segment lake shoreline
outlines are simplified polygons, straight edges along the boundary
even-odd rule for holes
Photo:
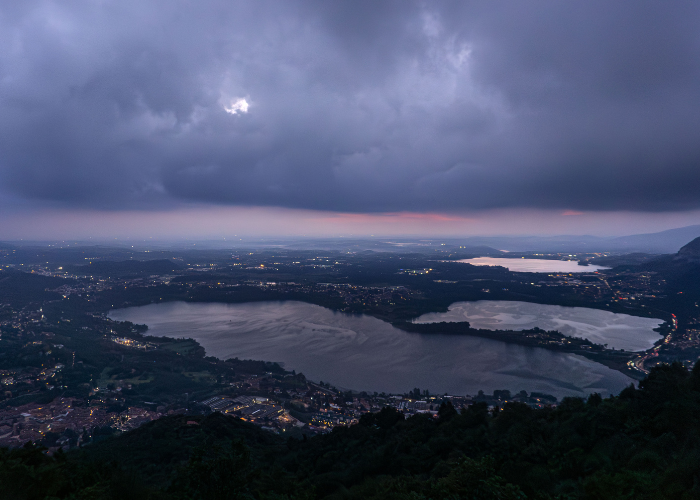
[[[534,348],[540,348],[550,351],[580,355],[635,380],[642,380],[646,374],[631,367],[627,362],[640,356],[643,352],[623,351],[603,348],[603,351],[590,351],[586,349],[568,351],[548,345],[536,345],[533,339],[523,339],[521,334],[523,330],[499,331],[484,329],[473,329],[468,333],[461,333],[464,335],[493,340],[506,344]],[[190,297],[174,298],[160,303],[182,302],[189,304],[204,304],[215,303],[231,305],[252,304],[279,301],[296,301],[325,308],[339,314],[345,314],[359,316],[365,315],[390,324],[408,333],[422,333],[410,330],[414,327],[408,325],[417,318],[406,316],[405,311],[399,314],[369,309],[365,311],[348,311],[336,304],[323,300],[315,300],[321,298],[302,294],[284,297],[273,294],[265,294],[264,296],[244,299],[230,296],[218,296],[212,297],[207,300],[197,300]],[[539,301],[534,297],[518,297],[519,301],[541,305],[557,305],[563,307],[585,307],[580,304],[575,305],[563,301]],[[453,302],[442,307],[433,307],[431,312],[438,313],[448,312]],[[158,303],[151,301],[131,303],[125,307],[142,307]],[[630,310],[620,314],[626,314],[639,317],[647,317],[639,310]],[[598,304],[591,304],[587,309],[601,311],[612,312]],[[414,311],[419,314],[426,314],[428,310]],[[436,333],[425,331],[426,334]],[[664,338],[660,336],[659,342]],[[643,311],[647,314],[651,311]]]
[[[547,331],[537,328],[526,330],[493,330],[472,328],[468,322],[449,322],[429,323],[395,322],[394,326],[407,332],[426,335],[437,334],[471,336],[496,340],[506,343],[520,345],[528,347],[536,347],[554,351],[580,355],[638,380],[644,379],[644,374],[630,369],[627,363],[640,353],[610,349],[582,338],[566,336],[557,331]]]
[[[595,392],[615,394],[633,380],[628,374],[593,359],[560,349],[544,349],[540,346],[525,345],[515,336],[508,339],[498,338],[488,331],[479,336],[451,335],[413,335],[405,329],[371,316],[344,313],[299,301],[254,302],[245,304],[198,303],[179,301],[110,311],[111,319],[149,325],[147,336],[190,337],[204,347],[208,355],[223,359],[234,357],[257,359],[275,359],[315,380],[332,380],[335,385],[357,389],[372,388],[386,392],[400,392],[410,385],[455,394],[486,388],[518,387],[561,396],[582,395]]]

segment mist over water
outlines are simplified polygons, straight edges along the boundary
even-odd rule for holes
[[[108,315],[113,319],[149,325],[148,335],[193,338],[202,344],[208,354],[224,359],[233,357],[282,362],[286,369],[304,373],[311,380],[328,382],[347,389],[402,393],[417,387],[436,393],[474,394],[481,389],[487,392],[499,389],[539,391],[557,395],[583,395],[593,392],[604,394],[617,393],[632,381],[627,376],[579,356],[508,344],[488,339],[450,335],[424,335],[407,333],[373,317],[338,313],[322,307],[301,302],[287,301],[233,304],[172,302],[115,310]]]

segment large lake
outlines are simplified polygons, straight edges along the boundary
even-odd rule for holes
[[[479,258],[465,259],[458,260],[453,262],[467,263],[478,266],[502,266],[514,272],[558,273],[586,273],[609,268],[607,267],[592,265],[584,266],[578,265],[578,261],[555,260],[516,258],[502,258],[480,257]]]
[[[483,300],[472,302],[457,302],[448,307],[448,312],[425,314],[413,321],[417,323],[458,322],[468,321],[473,328],[493,330],[524,330],[538,327],[547,330],[556,330],[565,335],[586,339],[598,344],[608,344],[609,348],[622,349],[633,351],[643,351],[652,347],[663,336],[652,330],[664,322],[660,319],[646,318],[588,308],[538,304],[515,301],[493,301]]]
[[[403,393],[416,387],[436,393],[447,393],[455,395],[474,394],[480,389],[489,392],[499,389],[538,391],[556,395],[583,395],[594,392],[604,394],[617,393],[632,382],[627,376],[580,356],[509,344],[487,339],[449,335],[424,335],[407,333],[373,317],[340,313],[318,306],[296,301],[233,304],[172,302],[115,310],[108,315],[113,319],[149,325],[149,335],[193,338],[200,342],[208,354],[224,359],[232,357],[282,362],[287,369],[302,372],[311,380],[322,380],[347,389],[397,393]]]

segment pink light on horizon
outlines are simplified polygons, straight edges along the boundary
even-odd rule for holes
[[[36,240],[137,238],[142,239],[215,239],[247,236],[276,237],[381,236],[394,237],[439,236],[452,237],[502,235],[549,235],[566,234],[623,235],[658,231],[700,223],[700,211],[671,213],[599,212],[579,212],[571,210],[533,210],[513,209],[463,213],[421,213],[417,212],[363,213],[330,212],[262,207],[243,207],[192,205],[166,211],[109,211],[53,209],[3,211],[0,221],[0,240]]]
[[[338,213],[333,213],[318,220],[331,222],[344,221],[356,223],[381,222],[397,223],[422,221],[459,222],[474,222],[479,220],[473,217],[465,217],[436,213],[403,212],[371,213],[347,213],[342,212]]]

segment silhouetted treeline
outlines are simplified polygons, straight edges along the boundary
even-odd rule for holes
[[[123,435],[49,458],[42,449],[30,447],[0,452],[0,498],[110,499],[114,498],[235,499],[347,498],[352,499],[625,499],[691,499],[700,497],[700,363],[690,373],[680,363],[656,368],[636,387],[630,386],[615,397],[566,398],[555,408],[535,409],[516,403],[491,411],[481,402],[459,412],[448,404],[441,405],[437,419],[423,414],[407,419],[391,407],[362,417],[359,424],[348,428],[339,427],[327,435],[301,439],[277,436],[225,415],[166,417]]]

